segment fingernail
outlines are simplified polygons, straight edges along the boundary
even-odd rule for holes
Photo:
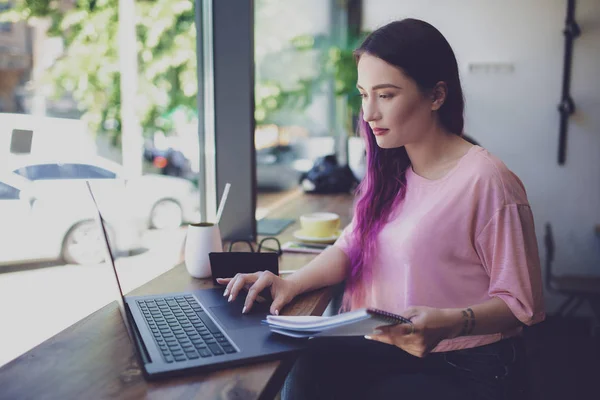
[[[228,302],[231,302],[232,300],[232,295],[230,295],[228,299]]]
[[[246,311],[247,307],[245,305],[242,310],[243,315]]]
[[[223,295],[225,298],[227,296],[229,292],[228,289],[226,289]]]
[[[277,315],[279,315],[279,310],[276,309],[274,314]]]
[[[364,338],[369,340],[373,340],[373,338],[371,336],[367,335],[365,335]]]

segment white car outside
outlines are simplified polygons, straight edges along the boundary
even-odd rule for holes
[[[14,174],[0,173],[0,241],[0,265],[47,260],[62,260],[71,264],[95,264],[105,259],[105,252],[98,225],[94,218],[94,207],[90,196],[65,196],[59,192],[46,191],[38,192],[32,183]],[[103,198],[105,206],[104,217],[107,223],[112,246],[118,255],[141,247],[141,236],[145,229],[144,221],[122,211],[119,207],[109,206],[110,199]]]
[[[30,154],[36,156],[50,154],[57,157],[68,156],[75,154],[95,155],[98,151],[94,137],[88,129],[86,124],[81,120],[65,118],[55,118],[43,116],[24,114],[0,113],[0,161],[11,157],[15,154]]]
[[[68,196],[80,195],[87,191],[84,181],[90,181],[95,192],[117,201],[120,207],[126,212],[145,219],[147,227],[159,229],[173,229],[185,222],[198,222],[200,218],[199,208],[200,196],[198,191],[192,183],[182,178],[152,174],[129,178],[120,164],[98,156],[58,158],[25,156],[14,156],[8,167],[11,171],[34,183],[36,189],[40,192],[56,192]]]

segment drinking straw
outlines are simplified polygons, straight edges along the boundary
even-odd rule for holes
[[[218,226],[226,202],[231,185],[230,183],[227,183],[224,190],[218,209],[216,219],[216,223]]]

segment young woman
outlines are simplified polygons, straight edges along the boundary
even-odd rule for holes
[[[517,399],[526,391],[524,355],[520,334],[523,327],[544,319],[540,266],[532,213],[522,183],[497,157],[463,139],[463,97],[455,55],[443,35],[428,23],[410,18],[390,23],[372,33],[356,51],[359,90],[362,97],[361,132],[367,148],[367,174],[359,188],[354,217],[334,246],[319,255],[305,267],[284,279],[265,272],[220,280],[228,285],[224,294],[234,300],[243,288],[249,289],[244,312],[250,309],[258,293],[269,286],[274,299],[270,311],[275,314],[300,293],[345,281],[346,285],[342,309],[373,307],[406,316],[413,324],[381,328],[379,333],[365,338],[313,340],[310,350],[297,362],[285,385],[284,398],[322,398]]]

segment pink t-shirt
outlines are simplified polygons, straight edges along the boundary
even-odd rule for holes
[[[410,306],[426,306],[438,308],[463,308],[482,303],[494,297],[502,299],[520,321],[529,326],[545,318],[540,264],[532,214],[523,184],[501,161],[479,146],[473,146],[449,173],[439,180],[428,180],[418,175],[409,167],[406,173],[407,189],[405,198],[393,213],[377,238],[377,254],[372,264],[372,281],[363,282],[366,294],[365,303],[354,307],[373,307],[400,314]],[[469,348],[488,344],[520,333],[521,327],[514,330],[491,335],[467,336],[442,341],[434,350],[438,352]],[[334,245],[349,254],[353,226],[351,222]]]

